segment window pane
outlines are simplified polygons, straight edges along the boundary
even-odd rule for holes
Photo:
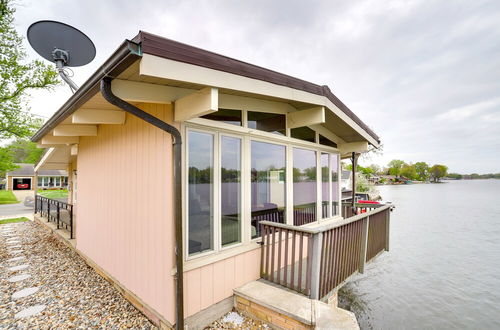
[[[286,117],[285,115],[270,113],[256,112],[248,111],[248,127],[250,128],[282,135],[286,135]]]
[[[332,147],[337,148],[337,144],[336,143],[321,135],[319,135],[319,142],[320,144]]]
[[[338,170],[339,160],[339,156],[336,154],[331,154],[331,158],[330,156],[331,161],[330,166],[332,182],[332,216],[340,214],[339,213],[339,175]]]
[[[232,137],[222,136],[221,141],[221,148],[222,152],[221,157],[221,234],[222,247],[232,244],[241,242],[241,199],[240,195],[241,191],[241,139]]]
[[[293,215],[294,225],[300,226],[312,222],[316,221],[316,202],[317,198],[316,181],[316,151],[308,150],[297,148],[293,148],[293,194],[294,208]]]
[[[307,127],[298,127],[300,128],[295,128],[291,129],[291,137],[294,138],[306,141],[312,142],[316,142],[315,139],[315,131]]]
[[[218,121],[220,121],[229,124],[240,126],[242,125],[242,114],[240,110],[224,109],[219,109],[218,111],[210,114],[205,115],[200,118],[203,118]]]
[[[321,175],[322,181],[322,218],[326,218],[329,216],[330,202],[330,184],[329,180],[330,166],[329,153],[321,153]]]
[[[285,207],[286,196],[285,192],[286,172],[286,150],[285,146],[278,145],[262,142],[252,141],[251,146],[251,213],[252,211],[251,223],[252,239],[260,236],[259,222],[263,220],[284,223]]]
[[[188,209],[189,237],[189,254],[193,254],[213,249],[213,155],[214,143],[212,134],[203,133],[191,131],[188,135],[189,142],[188,147],[189,172],[188,177]]]

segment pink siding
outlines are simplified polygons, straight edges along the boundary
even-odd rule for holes
[[[201,310],[226,298],[232,296],[233,289],[259,278],[260,276],[260,249],[255,249],[202,267],[191,270],[185,273],[184,293],[185,295],[185,313],[186,317],[194,314]]]
[[[77,162],[78,172],[77,201],[78,205],[77,218],[77,248],[90,258],[122,284],[173,324],[175,320],[175,296],[174,279],[170,272],[174,267],[174,226],[172,204],[172,179],[171,140],[170,135],[133,116],[127,114],[125,125],[100,125],[97,137],[81,137]],[[165,105],[144,104],[139,107],[164,121],[172,122],[171,106]]]

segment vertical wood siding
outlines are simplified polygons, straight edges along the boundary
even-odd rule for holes
[[[174,279],[170,271],[174,268],[174,222],[172,202],[172,151],[170,135],[131,115],[127,114],[125,125],[99,125],[97,137],[81,137],[78,151],[77,198],[77,248],[93,260],[112,276],[173,324],[175,320],[175,294]],[[141,104],[140,108],[167,122],[172,122],[172,110],[171,105]]]
[[[233,289],[251,281],[256,280],[260,277],[259,269],[260,261],[260,249],[255,249],[199,268],[185,272],[184,292],[185,296],[185,313],[186,317],[194,314],[224,299],[233,295]]]

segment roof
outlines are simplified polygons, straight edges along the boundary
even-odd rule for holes
[[[328,86],[316,84],[268,69],[179,42],[142,31],[130,41],[126,40],[111,56],[68,100],[31,139],[36,142],[61,122],[69,115],[75,111],[93,95],[99,91],[99,83],[106,76],[116,77],[144,54],[148,54],[171,60],[208,68],[291,88],[325,97],[329,100],[358,125],[370,136],[379,143],[381,139],[343,103],[332,93]]]
[[[327,98],[349,117],[368,133],[371,137],[380,143],[380,138],[363,122],[342,102],[332,93],[328,86],[324,85],[319,85],[293,77],[288,75],[264,68],[238,60],[169,39],[142,31],[132,41],[140,43],[142,52],[153,55],[177,61],[209,68],[276,84],[323,96]]]
[[[19,163],[15,165],[19,166],[20,167],[12,171],[7,172],[6,176],[34,176],[35,174],[34,168],[34,164]],[[67,176],[67,171],[65,170],[42,170],[38,171],[38,176]]]

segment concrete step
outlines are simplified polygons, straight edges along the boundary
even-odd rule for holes
[[[312,300],[306,297],[271,283],[262,280],[258,280],[246,284],[234,290],[235,298],[235,306],[238,311],[248,316],[265,322],[278,329],[359,329],[359,326],[353,313],[325,303],[317,300]]]

